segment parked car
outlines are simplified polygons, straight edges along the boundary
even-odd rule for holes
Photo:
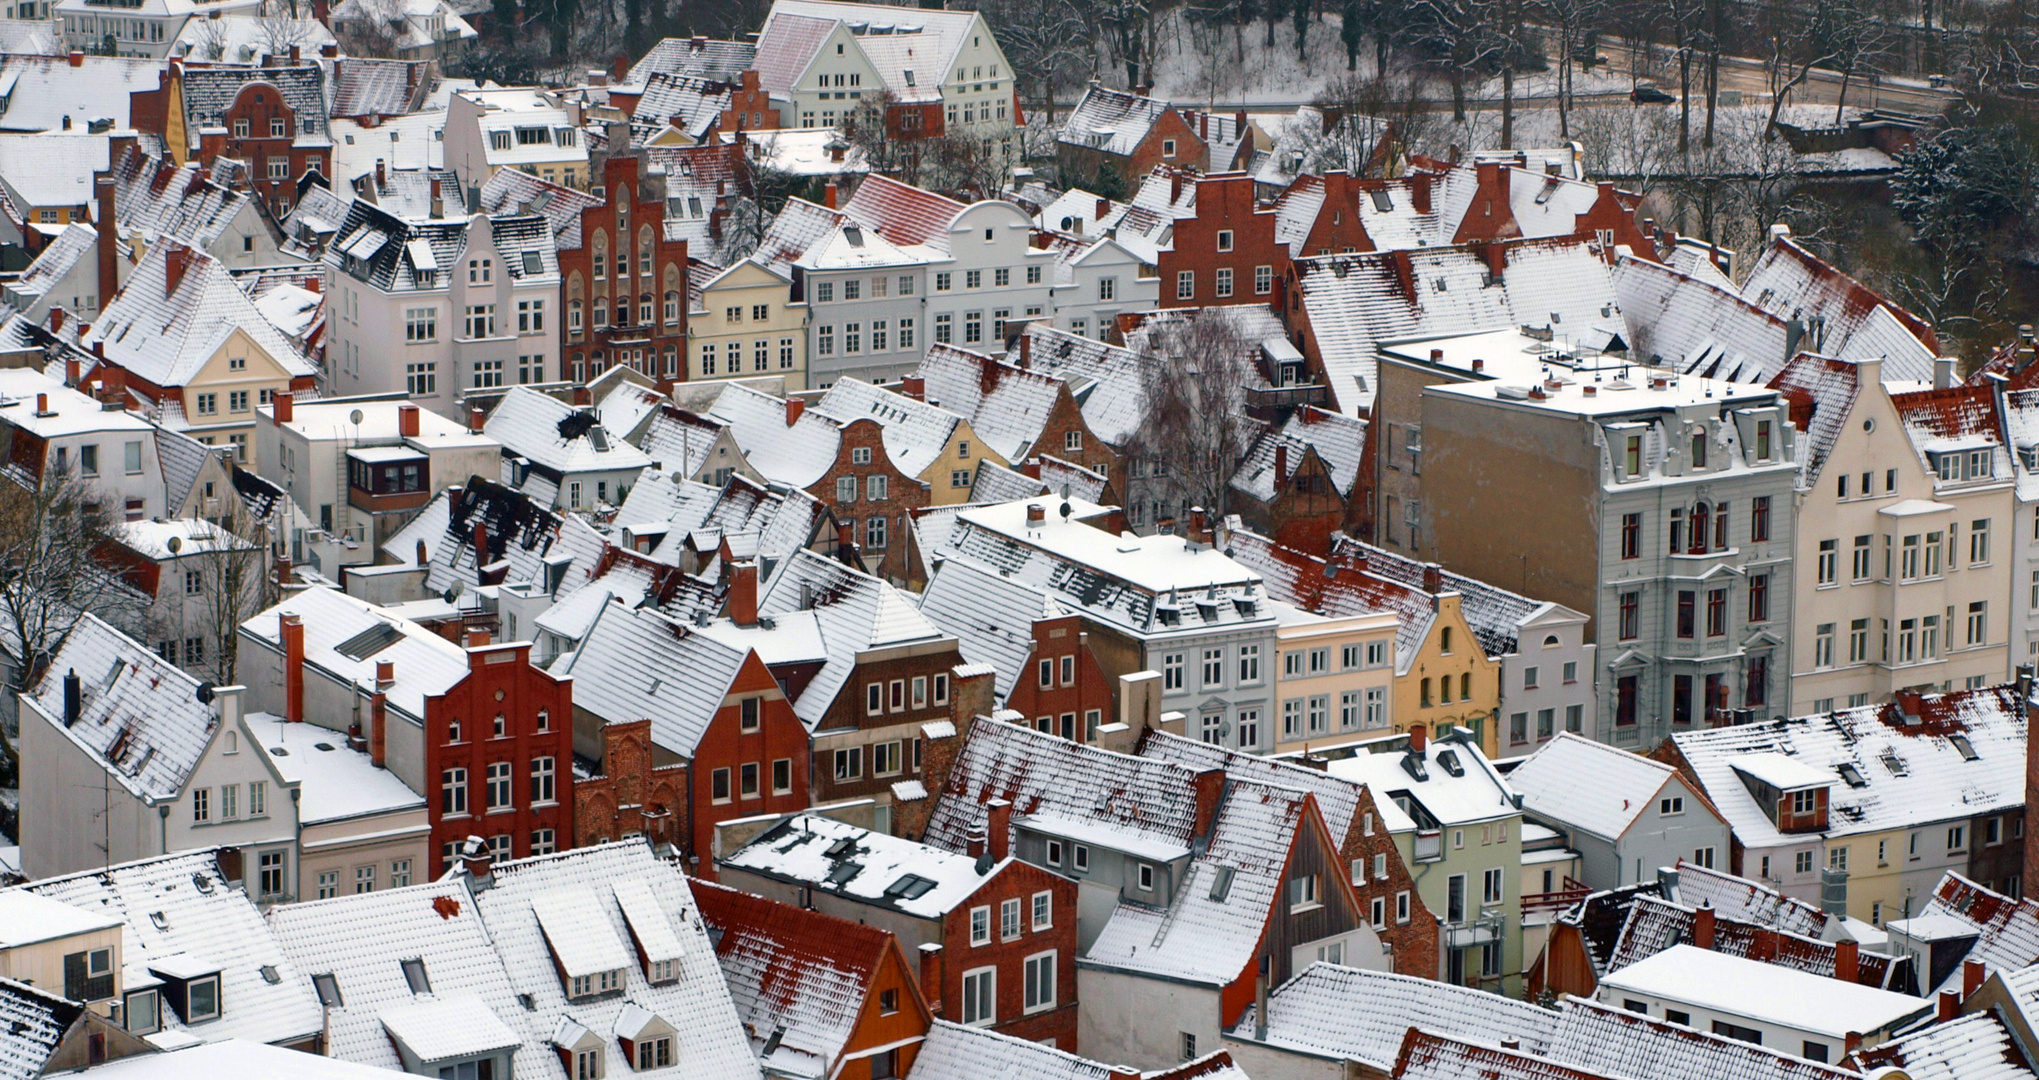
[[[1637,103],[1651,104],[1670,103],[1677,101],[1677,97],[1652,84],[1643,83],[1636,86],[1631,93],[1631,100]]]

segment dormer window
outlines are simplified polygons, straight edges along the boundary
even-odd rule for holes
[[[638,1072],[670,1066],[672,1062],[672,1040],[669,1035],[636,1044],[637,1067]]]
[[[573,1080],[599,1080],[604,1076],[603,1065],[603,1050],[599,1047],[577,1050],[573,1056],[574,1063]]]
[[[607,970],[588,975],[575,976],[571,979],[568,997],[572,999],[585,998],[619,989],[622,984],[622,972],[618,970]]]

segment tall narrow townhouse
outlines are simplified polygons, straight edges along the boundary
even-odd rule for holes
[[[1558,376],[1531,385],[1493,380],[1427,387],[1420,396],[1425,452],[1421,503],[1442,564],[1483,580],[1521,581],[1524,592],[1591,615],[1598,685],[1597,729],[1588,735],[1627,748],[1648,749],[1670,734],[1731,720],[1739,709],[1770,716],[1787,703],[1794,572],[1795,435],[1782,396],[1770,389],[1640,369],[1582,384]]]
[[[557,252],[566,317],[560,333],[565,366],[553,377],[581,383],[616,365],[626,366],[668,388],[684,378],[682,363],[688,335],[689,265],[687,240],[671,236],[665,216],[666,186],[663,171],[650,169],[639,153],[600,157],[590,166],[598,171],[596,193],[607,199],[580,208],[578,226],[560,234]],[[611,130],[611,142],[625,137],[619,126]],[[530,316],[543,322],[541,307]]]
[[[403,392],[417,405],[458,421],[466,421],[469,395],[500,396],[506,386],[546,381],[558,373],[559,338],[547,328],[546,314],[558,304],[560,273],[551,227],[538,214],[443,216],[444,199],[459,199],[456,191],[435,195],[431,218],[405,220],[364,200],[355,200],[324,259],[333,285],[328,326],[329,387],[345,395]]]
[[[2006,537],[2006,555],[2011,563],[2009,661],[2014,667],[2039,663],[2039,389],[2012,389],[2007,386],[2000,388],[1999,408],[2002,414],[2010,464],[2015,481],[2013,514],[2010,535]]]
[[[828,186],[825,206],[790,198],[750,261],[773,275],[789,280],[788,307],[805,312],[804,344],[807,386],[824,390],[845,377],[881,382],[912,371],[927,343],[924,299],[930,255],[919,243],[898,244],[835,209],[835,186]],[[755,373],[755,354],[746,366],[740,341],[737,361],[731,363],[726,342],[708,340],[709,326],[703,326],[694,351],[703,378]],[[763,313],[768,321],[793,322],[793,310],[775,315],[768,305]],[[739,314],[755,319],[760,301],[750,300],[750,310]],[[722,328],[730,328],[726,300]],[[708,350],[711,343],[722,347],[719,357]]]
[[[1773,383],[1790,400],[1793,423],[1800,429],[1797,564],[1803,570],[1794,590],[1791,713],[1826,712],[1884,701],[1897,689],[1969,689],[2005,679],[2011,660],[2008,642],[2018,536],[2012,460],[2003,443],[1995,393],[1986,385],[1896,393],[1883,381],[1881,360],[1845,361],[1802,353]]]

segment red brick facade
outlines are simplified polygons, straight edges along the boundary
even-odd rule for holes
[[[1172,247],[1159,255],[1160,307],[1186,307],[1271,302],[1276,281],[1288,268],[1287,246],[1275,242],[1275,213],[1256,202],[1254,181],[1249,173],[1228,173],[1184,180],[1197,185],[1194,217],[1175,221]]]
[[[920,725],[950,718],[954,667],[964,662],[954,638],[944,638],[924,646],[889,651],[905,653],[860,661],[818,723],[812,766],[813,801],[818,804],[864,797],[889,798],[892,783],[920,779],[923,750]]]
[[[641,832],[655,845],[685,845],[687,767],[682,764],[656,766],[649,719],[605,725],[601,733],[603,743],[602,774],[578,781],[574,786],[574,846],[592,845]]]
[[[458,845],[471,834],[492,841],[497,858],[515,858],[573,846],[572,684],[531,664],[528,643],[489,645],[479,633],[467,651],[469,674],[445,693],[425,700],[424,735],[426,792],[435,875],[454,864]]]
[[[1423,903],[1412,878],[1382,820],[1371,789],[1361,787],[1357,811],[1340,846],[1340,854],[1349,867],[1357,868],[1352,877],[1365,877],[1352,887],[1362,915],[1374,925],[1384,944],[1391,948],[1395,972],[1433,979],[1439,970],[1439,922]],[[1400,917],[1400,898],[1407,896],[1408,919]],[[1383,918],[1373,919],[1374,904],[1379,903]],[[1385,878],[1376,870],[1384,867]]]
[[[783,124],[776,108],[771,105],[769,94],[760,87],[759,73],[748,69],[741,74],[740,84],[732,88],[729,105],[724,111],[718,126],[725,131],[751,131],[777,129]]]
[[[689,871],[713,878],[713,836],[717,824],[741,817],[794,812],[809,806],[808,734],[776,679],[755,652],[747,655],[712,721],[703,733],[685,770],[689,822],[681,833],[689,838],[684,846],[699,862]],[[745,723],[746,709],[752,709],[755,720]]]
[[[1002,1034],[1034,1041],[1052,1040],[1057,1048],[1079,1054],[1076,998],[1077,887],[1073,880],[1014,859],[990,878],[964,902],[948,912],[942,921],[942,949],[936,958],[924,957],[922,991],[935,1015],[951,1022],[965,1022],[964,977],[993,968],[995,1010],[991,1027]],[[1029,1015],[1025,1009],[1026,959],[1050,951],[1055,952],[1055,1005]],[[1032,918],[1034,896],[1043,892],[1050,894],[1049,926],[1037,929]],[[988,935],[973,945],[972,912],[982,910],[988,920]],[[1018,904],[1017,932],[1007,935],[1003,917],[1008,903]],[[1004,828],[991,828],[993,836],[1006,836]]]
[[[222,156],[246,162],[252,191],[280,218],[294,205],[297,179],[311,169],[330,177],[330,148],[319,146],[302,146],[297,142],[304,125],[274,84],[264,81],[251,81],[241,89],[224,115],[223,130],[201,134],[199,162],[209,168],[215,159]],[[310,121],[322,127],[326,118],[317,116]]]
[[[1098,725],[1113,722],[1114,683],[1091,652],[1081,617],[1073,616],[1036,620],[1032,628],[1033,646],[1007,699],[1006,707],[1022,714],[1030,725],[1087,744]]]
[[[830,508],[845,536],[851,538],[861,554],[863,567],[875,575],[894,581],[906,579],[911,513],[929,505],[929,491],[918,478],[905,474],[894,465],[883,444],[883,427],[877,421],[862,417],[843,426],[836,462],[806,490]],[[883,499],[873,499],[871,479],[882,476]],[[840,499],[851,486],[838,484],[843,478],[854,478],[854,498]],[[789,419],[796,418],[804,405],[789,401]],[[884,525],[873,528],[872,518],[883,518]]]
[[[602,162],[596,189],[607,201],[581,210],[581,246],[558,249],[564,317],[560,325],[563,378],[582,384],[613,365],[624,364],[655,380],[661,392],[685,379],[688,243],[664,238],[664,183],[644,177],[642,152],[612,156]]]

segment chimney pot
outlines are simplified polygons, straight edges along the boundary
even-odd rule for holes
[[[483,410],[478,406],[473,406],[469,408],[468,421],[468,426],[470,433],[481,433],[485,426],[485,418]]]
[[[1026,524],[1029,529],[1039,529],[1044,527],[1046,518],[1044,504],[1036,503],[1029,503],[1026,508]]]
[[[939,1018],[943,1013],[941,996],[942,990],[942,947],[939,943],[929,942],[919,945],[919,985],[932,1013]]]
[[[75,68],[82,67],[84,54],[82,50],[74,49],[69,52],[68,57],[69,66]],[[68,125],[68,115],[66,121]]]
[[[1835,966],[1834,977],[1840,981],[1854,983],[1859,981],[1859,943],[1853,940],[1842,940],[1835,943]]]
[[[826,208],[832,210],[837,209],[838,191],[837,185],[832,181],[824,186],[824,204]]]
[[[973,859],[982,857],[986,853],[987,839],[987,826],[982,823],[971,825],[966,837],[966,854]]]
[[[1711,951],[1715,948],[1716,928],[1716,912],[1708,902],[1702,901],[1701,905],[1695,913],[1693,928],[1693,943],[1696,947]]]
[[[300,615],[285,612],[279,616],[279,630],[284,653],[285,717],[286,722],[302,722],[304,718],[304,673],[305,651],[304,629]]]

